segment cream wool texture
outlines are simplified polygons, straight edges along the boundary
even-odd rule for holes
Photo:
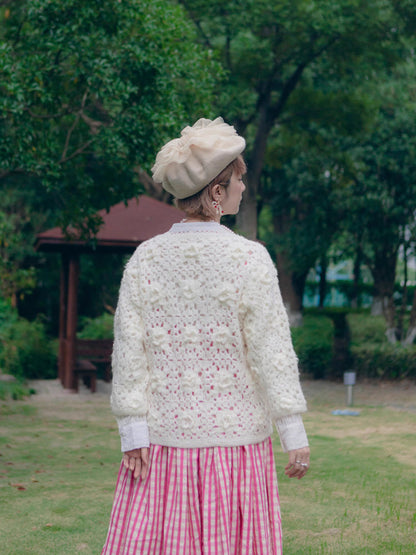
[[[266,249],[260,244],[246,239],[215,223],[209,223],[195,231],[191,224],[175,224],[169,232],[152,238],[139,246],[126,266],[121,285],[114,327],[112,410],[118,420],[128,427],[129,420],[147,424],[151,443],[176,447],[235,446],[261,442],[272,434],[272,423],[306,411],[306,403],[300,386],[297,359],[293,349],[287,315],[280,294],[276,270]]]

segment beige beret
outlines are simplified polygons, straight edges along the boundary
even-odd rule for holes
[[[200,118],[192,127],[188,126],[182,130],[181,137],[170,141],[164,145],[157,155],[155,164],[152,169],[154,181],[162,184],[164,189],[179,199],[187,198],[199,192],[227,166],[241,154],[245,147],[245,139],[238,135],[233,126],[227,124],[219,117],[214,120]]]

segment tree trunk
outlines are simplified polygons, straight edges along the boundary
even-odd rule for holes
[[[397,341],[397,331],[395,323],[396,312],[393,297],[396,272],[397,252],[397,248],[382,248],[376,253],[371,270],[374,281],[375,296],[373,301],[372,314],[376,314],[378,310],[376,312],[377,304],[381,303],[382,312],[386,321],[386,335],[389,342],[394,343]]]
[[[403,340],[403,345],[406,346],[412,345],[416,337],[416,289],[414,290],[412,307],[410,315],[409,325],[406,337],[404,341]]]
[[[408,271],[408,266],[407,249],[405,244],[404,246],[404,255],[403,259],[404,263],[404,281],[402,295],[402,300],[398,318],[398,322],[397,326],[398,332],[398,339],[403,341],[404,335],[404,319],[406,311],[407,303],[407,293]]]
[[[280,288],[282,296],[288,315],[289,320],[291,327],[300,327],[303,323],[302,308],[303,310],[303,294],[306,280],[306,276],[295,276],[293,272],[290,270],[289,263],[287,256],[284,252],[278,251],[276,254]]]
[[[277,116],[273,118],[270,115],[268,106],[270,98],[267,94],[259,110],[259,121],[252,150],[248,162],[247,181],[247,188],[243,196],[243,200],[236,220],[239,231],[249,239],[255,239],[257,235],[257,197],[259,190],[260,178],[262,173],[267,146],[268,138]]]
[[[396,343],[397,339],[398,331],[395,325],[395,317],[396,311],[392,294],[387,299],[387,303],[385,309],[384,314],[386,322],[386,335],[389,343]]]
[[[321,260],[321,266],[319,286],[319,308],[323,308],[326,294],[327,284],[326,275],[327,277],[327,272],[328,262],[326,254],[323,254]]]
[[[380,316],[384,314],[384,309],[387,304],[388,300],[386,297],[379,296],[375,294],[373,297],[371,308],[371,315],[374,316]]]
[[[351,306],[354,308],[358,308],[361,304],[361,300],[360,296],[359,285],[361,277],[362,250],[360,245],[358,245],[356,251],[354,263],[353,276],[353,292],[351,302]]]
[[[255,240],[257,236],[257,204],[256,195],[252,193],[257,191],[257,187],[253,184],[251,184],[247,179],[247,189],[243,195],[243,199],[236,220],[237,231],[239,232],[249,239]]]

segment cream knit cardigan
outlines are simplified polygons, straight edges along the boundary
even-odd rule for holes
[[[282,302],[275,268],[265,248],[260,244],[246,239],[215,222],[175,224],[169,232],[155,237],[141,244],[128,262],[123,276],[115,318],[115,337],[112,361],[113,375],[111,406],[118,421],[123,451],[144,446],[149,443],[185,448],[219,446],[235,446],[261,442],[271,434],[273,421],[277,424],[284,450],[307,446],[307,440],[299,414],[307,409],[299,381],[297,361],[292,345],[287,316]]]

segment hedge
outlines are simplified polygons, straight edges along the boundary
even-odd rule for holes
[[[0,305],[0,371],[5,374],[10,374],[20,379],[34,379],[55,378],[57,372],[56,355],[54,351],[53,344],[46,334],[43,322],[39,319],[32,322],[18,316],[17,311],[11,307],[5,301],[1,300]]]
[[[292,328],[292,337],[295,350],[299,359],[300,367],[302,373],[309,374],[315,379],[322,379],[326,377],[330,374],[333,354],[334,336],[334,326],[332,320],[325,316],[321,316],[305,315],[303,326],[296,328]]]
[[[113,339],[113,326],[114,316],[108,313],[104,313],[96,318],[91,318],[85,317],[80,319],[80,330],[77,335],[78,338],[83,339]]]
[[[399,344],[396,345],[387,343],[382,344],[376,343],[369,343],[365,345],[351,347],[351,352],[353,359],[353,367],[357,374],[358,378],[374,378],[394,380],[399,379],[412,379],[416,378],[416,347],[412,346],[408,347],[404,347]]]

